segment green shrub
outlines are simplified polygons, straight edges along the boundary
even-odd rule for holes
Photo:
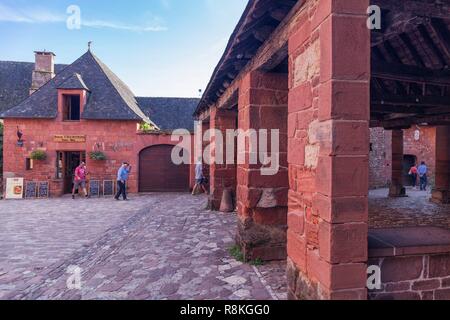
[[[45,151],[41,150],[36,150],[32,152],[30,158],[34,160],[45,160],[47,159],[47,155]]]
[[[100,151],[95,151],[90,153],[90,159],[93,160],[102,161],[107,160],[107,158],[105,154]]]
[[[152,132],[156,131],[158,129],[153,126],[153,125],[149,123],[144,122],[139,125],[139,130],[145,133]]]
[[[244,256],[240,248],[236,245],[229,249],[229,251],[230,255],[238,261],[241,262],[245,262],[244,260]]]

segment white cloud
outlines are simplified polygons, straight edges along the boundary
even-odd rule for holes
[[[4,5],[0,4],[0,21],[6,22],[23,23],[48,23],[61,22],[65,21],[65,16],[61,15],[57,15],[44,10],[37,9],[26,11],[8,7]]]
[[[0,3],[0,22],[21,23],[35,24],[52,23],[65,23],[69,16],[59,14],[40,8],[35,8],[26,10],[22,10],[15,8],[8,7]],[[81,25],[88,28],[109,29],[137,32],[154,32],[165,31],[168,29],[164,26],[164,22],[160,18],[153,16],[151,19],[151,23],[144,25],[133,25],[120,22],[103,20],[90,20],[81,18]]]
[[[90,20],[92,21],[82,19],[81,25],[86,27],[97,28],[107,28],[119,30],[138,32],[152,32],[165,31],[168,29],[161,25],[156,24],[148,26],[130,25],[114,22],[99,20]]]

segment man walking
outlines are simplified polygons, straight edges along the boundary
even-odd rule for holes
[[[427,166],[425,162],[422,162],[418,169],[418,173],[420,178],[420,191],[426,191],[427,187],[427,181],[428,183],[427,176],[428,170]]]
[[[418,171],[416,164],[414,164],[411,168],[409,172],[409,174],[411,178],[413,189],[416,190],[417,183]]]
[[[81,187],[84,193],[84,195],[87,199],[89,197],[87,192],[86,185],[86,180],[87,170],[85,162],[81,162],[79,166],[75,169],[74,176],[74,182],[73,180],[74,185],[72,191],[72,199],[75,199],[75,192]]]
[[[119,200],[120,196],[122,196],[124,201],[127,201],[126,186],[127,181],[131,170],[131,166],[126,162],[124,162],[118,171],[117,182],[118,187],[118,191],[115,197],[116,200]]]
[[[198,188],[200,188],[205,192],[203,193],[208,194],[208,192],[205,186],[205,178],[203,172],[203,166],[202,161],[200,158],[197,162],[195,169],[195,185],[193,189],[192,195],[195,195]]]

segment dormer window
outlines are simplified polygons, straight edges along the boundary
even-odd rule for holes
[[[63,121],[80,121],[81,117],[81,99],[80,95],[68,95],[64,94],[63,97],[63,105],[62,103],[63,111],[62,109],[63,115]]]

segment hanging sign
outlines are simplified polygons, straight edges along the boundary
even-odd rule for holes
[[[86,142],[86,136],[82,135],[55,135],[54,138],[54,142],[65,143],[82,143]]]
[[[6,181],[6,191],[5,198],[8,199],[22,199],[23,197],[24,178],[7,178]]]

